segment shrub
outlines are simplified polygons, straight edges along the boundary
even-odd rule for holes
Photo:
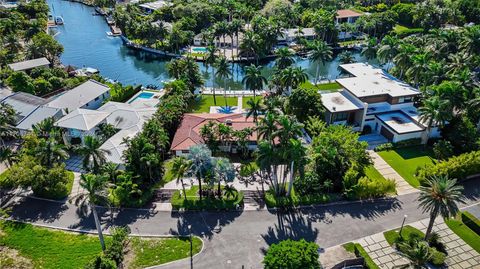
[[[436,266],[440,266],[444,264],[445,262],[446,256],[447,255],[439,251],[434,248],[430,248],[431,257],[430,261],[432,264]]]
[[[473,151],[475,152],[465,153],[451,158],[445,161],[442,161],[435,164],[426,166],[418,171],[418,177],[421,182],[434,175],[440,176],[443,175],[447,175],[451,178],[456,178],[459,180],[465,180],[468,176],[473,175],[480,173],[480,151]]]
[[[266,269],[287,268],[317,269],[321,268],[318,258],[319,258],[318,249],[319,248],[317,244],[313,242],[308,242],[303,239],[299,241],[294,241],[289,239],[280,242],[277,244],[272,244],[267,251],[263,261]]]
[[[480,235],[480,220],[468,212],[462,212],[461,217],[463,223],[469,228],[477,234]]]
[[[358,199],[375,198],[384,196],[390,193],[395,193],[395,189],[396,185],[394,180],[387,179],[383,178],[371,178],[364,176],[366,177],[361,177],[358,181],[357,185],[353,186],[353,192],[354,196]]]
[[[124,254],[124,249],[129,231],[127,228],[121,227],[117,227],[113,228],[111,233],[112,237],[112,241],[110,245],[105,250],[104,254],[107,259],[112,260],[118,265],[119,265],[123,262]]]
[[[392,150],[394,147],[392,143],[386,143],[379,145],[375,147],[374,151],[378,152],[379,151],[385,151]]]
[[[319,176],[314,172],[306,172],[304,177],[297,176],[293,184],[296,191],[299,195],[305,195],[319,193],[321,190],[321,184]]]
[[[436,142],[433,147],[433,151],[436,159],[443,160],[445,160],[449,158],[454,155],[454,151],[453,147],[449,141],[445,140],[441,140],[437,142]]]
[[[413,139],[409,139],[401,141],[394,143],[394,147],[397,148],[401,148],[413,146],[420,145],[421,143],[421,138],[411,138]]]
[[[99,254],[90,262],[86,265],[85,265],[84,269],[116,269],[117,267],[116,262],[110,259],[101,254]]]

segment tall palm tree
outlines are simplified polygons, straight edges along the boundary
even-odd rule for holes
[[[465,203],[465,197],[462,192],[464,187],[456,184],[458,180],[454,179],[450,179],[447,175],[435,175],[427,179],[424,186],[420,186],[420,194],[418,199],[420,203],[419,207],[423,208],[423,212],[430,212],[430,218],[425,236],[425,240],[429,239],[434,223],[435,219],[439,214],[444,218],[448,218],[457,214],[459,210],[458,203]]]
[[[400,78],[403,78],[403,75],[408,68],[410,67],[411,63],[411,59],[412,55],[414,55],[416,51],[416,48],[412,45],[407,43],[403,43],[398,46],[398,51],[396,55],[394,56],[393,61],[396,67],[400,72]]]
[[[256,91],[262,90],[267,83],[267,79],[263,76],[261,72],[262,68],[261,66],[256,66],[252,64],[252,65],[246,67],[245,70],[245,75],[243,79],[242,78],[242,82],[248,90],[253,91],[254,97],[255,99],[256,95]]]
[[[323,66],[328,61],[332,59],[332,55],[333,53],[331,47],[324,41],[314,40],[309,46],[310,52],[308,57],[311,62],[315,62],[317,63],[315,79],[315,84],[319,83],[318,82],[319,75],[320,69],[320,62]]]
[[[108,162],[104,164],[101,169],[102,173],[107,177],[109,181],[115,184],[116,182],[117,177],[121,172],[122,171],[118,169],[119,165],[115,163],[111,162]]]
[[[102,204],[108,201],[107,194],[106,186],[107,178],[103,176],[99,175],[87,174],[82,174],[80,180],[80,185],[85,191],[78,194],[71,199],[81,209],[82,213],[86,214],[88,206],[92,212],[97,230],[97,231],[102,248],[103,251],[105,251],[105,244],[103,234],[99,217],[96,208],[96,204],[102,203]]]
[[[277,118],[275,114],[269,112],[260,120],[258,128],[259,137],[270,142],[273,146],[275,138],[275,135],[278,129],[277,124]]]
[[[160,165],[160,161],[159,157],[157,153],[147,153],[140,158],[140,161],[144,163],[148,170],[148,175],[150,182],[153,182],[153,168],[158,167],[159,163]]]
[[[419,109],[419,121],[424,124],[426,124],[426,131],[422,137],[422,143],[425,144],[428,142],[432,126],[437,124],[441,126],[452,116],[448,112],[449,104],[447,100],[443,100],[438,96],[432,96],[424,101],[422,106]]]
[[[218,157],[213,159],[213,171],[215,175],[218,182],[217,189],[217,194],[220,199],[221,197],[221,185],[222,181],[226,183],[231,182],[234,180],[235,176],[235,169],[231,162],[226,158],[220,157]]]
[[[387,64],[387,69],[389,69],[389,67],[388,67],[392,60],[395,55],[397,54],[399,41],[397,37],[389,36],[391,35],[387,35],[382,39],[381,44],[377,52],[378,58],[383,62]]]
[[[361,55],[367,58],[367,60],[375,59],[377,56],[377,42],[376,38],[371,38],[367,40],[367,45],[362,48]]]
[[[36,124],[32,126],[32,131],[39,137],[43,138],[47,138],[53,136],[57,136],[58,133],[59,135],[59,129],[55,125],[55,120],[53,117],[49,117]]]
[[[240,52],[242,55],[246,55],[248,57],[254,57],[256,61],[256,62],[258,66],[258,56],[260,48],[259,48],[261,40],[260,36],[254,32],[250,30],[247,30],[244,35],[242,42],[239,47],[240,47]]]
[[[307,150],[305,146],[303,146],[300,140],[291,138],[289,141],[288,146],[287,155],[287,159],[291,160],[290,169],[290,180],[287,192],[288,197],[291,193],[292,189],[296,171],[303,173],[303,167],[306,162]]]
[[[275,64],[278,69],[281,70],[290,66],[294,63],[294,57],[293,59],[294,53],[287,47],[284,47],[277,49],[275,52],[276,59]]]
[[[215,74],[216,76],[224,81],[224,92],[225,106],[227,106],[226,87],[227,89],[227,79],[232,76],[232,72],[228,60],[224,57],[220,57],[216,62],[216,69],[217,69]]]
[[[63,160],[68,159],[69,155],[65,149],[65,147],[63,144],[59,144],[54,138],[50,138],[46,139],[39,139],[39,143],[35,149],[35,155],[39,160],[41,164],[49,168],[51,168],[54,164]]]
[[[279,78],[282,85],[282,86],[287,88],[287,94],[290,94],[293,89],[298,87],[300,84],[305,82],[308,78],[308,76],[304,68],[298,67],[288,67],[280,71],[280,76]]]
[[[101,167],[105,164],[106,160],[105,155],[111,153],[107,150],[100,148],[102,144],[96,137],[88,136],[84,136],[84,145],[78,149],[78,153],[83,157],[83,166],[87,171],[91,171],[95,174],[99,173]]]
[[[355,59],[350,51],[345,51],[339,54],[340,63],[343,64],[347,64],[354,63],[355,61]]]
[[[248,107],[247,110],[246,118],[253,117],[253,121],[256,122],[258,121],[258,116],[263,113],[264,109],[263,103],[261,98],[252,98],[248,100],[247,101],[246,103]]]
[[[217,58],[216,54],[217,50],[216,46],[210,45],[205,49],[207,50],[206,55],[204,60],[207,67],[207,74],[211,66],[212,72],[212,77],[211,75],[212,81],[212,88],[214,100],[214,104],[216,105],[215,83],[215,78],[213,74],[214,70],[214,68],[213,68]]]
[[[196,145],[189,148],[189,152],[187,158],[187,159],[191,161],[190,171],[195,175],[198,181],[199,187],[199,197],[201,201],[203,196],[202,191],[202,181],[207,174],[211,170],[212,164],[212,153],[205,144],[199,144],[201,145]]]
[[[180,156],[181,157],[175,157],[172,162],[172,171],[173,175],[176,180],[177,184],[181,183],[184,195],[184,199],[187,200],[185,185],[183,179],[192,166],[192,162],[184,157]]]
[[[413,77],[414,83],[417,86],[424,83],[423,79],[425,75],[428,71],[428,67],[430,60],[430,54],[427,52],[423,52],[425,53],[421,53],[413,55],[411,61],[412,59],[412,64],[407,70],[406,74],[411,78]]]
[[[275,132],[274,130],[273,136],[279,138],[281,144],[285,145],[289,143],[290,139],[293,139],[297,137],[302,136],[302,132],[303,124],[299,123],[294,117],[285,115],[281,115],[277,120],[276,123],[278,127]]]

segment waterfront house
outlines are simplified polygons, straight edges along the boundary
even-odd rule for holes
[[[106,119],[110,113],[101,111],[79,108],[77,108],[68,114],[57,121],[55,125],[65,130],[63,133],[63,137],[65,144],[82,144],[85,136],[95,136],[97,130],[99,125],[106,122]]]
[[[41,57],[43,58],[40,58],[29,60],[14,63],[7,65],[14,71],[23,71],[27,72],[32,69],[39,67],[50,67],[50,63],[45,57]]]
[[[292,43],[293,42],[297,41],[301,38],[305,39],[310,40],[314,39],[315,35],[315,31],[314,28],[289,28],[287,29],[283,29],[281,33],[277,38],[277,43],[280,45],[287,45]]]
[[[110,97],[110,89],[108,86],[94,80],[89,80],[84,83],[70,90],[63,93],[56,97],[50,102],[48,104],[49,107],[61,108],[69,112],[73,111],[78,108],[87,109],[96,109],[100,107],[104,101]]]
[[[149,2],[140,4],[139,6],[146,14],[150,14],[159,9],[163,7],[170,6],[173,4],[171,3],[166,1],[160,0],[159,1]]]
[[[32,126],[38,123],[47,118],[52,117],[56,119],[60,118],[63,114],[61,109],[46,107],[47,100],[46,99],[22,92],[10,93],[3,94],[0,98],[0,103],[4,103],[10,105],[16,112],[16,119],[15,126],[18,131],[20,135],[24,135],[32,130]]]
[[[213,40],[213,44],[217,47],[224,48],[235,48],[239,47],[243,40],[244,34],[240,32],[238,35],[238,39],[236,35],[234,35],[232,40],[232,37],[228,35],[223,36],[225,37],[218,37]],[[196,46],[207,46],[208,44],[208,40],[205,40],[205,38],[203,33],[198,33],[200,34],[195,35],[193,39],[193,45]]]
[[[347,23],[353,24],[362,14],[352,10],[348,9],[343,9],[341,10],[337,10],[337,13],[335,18],[335,22],[336,24]]]
[[[384,70],[375,68],[365,63],[341,64],[340,66],[349,76],[335,80],[344,88],[338,92],[322,94],[322,101],[326,110],[325,117],[327,124],[338,124],[351,126],[353,130],[365,133],[372,133],[380,135],[392,142],[397,142],[409,139],[431,137],[440,137],[438,126],[434,126],[428,134],[424,123],[419,120],[419,115],[414,103],[415,99],[421,94],[418,90],[388,74]]]
[[[195,145],[205,143],[200,133],[201,127],[211,121],[218,123],[222,123],[229,126],[238,131],[247,128],[254,128],[255,124],[252,118],[247,118],[241,113],[232,114],[210,113],[188,113],[184,115],[181,123],[176,132],[172,142],[170,150],[174,155],[179,156],[184,155],[189,153],[189,148]],[[249,150],[255,150],[257,145],[257,132],[253,132],[251,136],[248,137],[248,146]],[[232,153],[236,153],[237,149],[234,144],[230,149]],[[222,150],[226,151],[229,149],[219,148]]]

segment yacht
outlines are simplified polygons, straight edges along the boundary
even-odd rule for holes
[[[59,25],[63,25],[64,24],[64,20],[63,17],[59,16],[56,16],[55,19],[55,24]]]

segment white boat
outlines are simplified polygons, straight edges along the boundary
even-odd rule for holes
[[[56,16],[55,19],[55,24],[59,25],[63,25],[64,24],[64,20],[63,17],[59,16]]]

